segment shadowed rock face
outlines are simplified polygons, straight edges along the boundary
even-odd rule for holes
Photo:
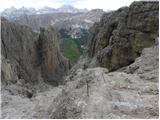
[[[31,29],[26,26],[20,25],[13,23],[8,22],[8,21],[3,18],[1,19],[2,27],[2,51],[3,61],[7,61],[6,62],[2,62],[2,83],[4,83],[8,84],[8,82],[18,81],[18,79],[24,79],[26,83],[27,82],[34,84],[38,82],[43,81],[50,82],[55,85],[62,84],[62,79],[63,75],[65,75],[69,69],[69,63],[67,59],[66,59],[60,54],[57,34],[54,30],[53,28],[43,29],[40,34],[34,33]],[[11,73],[16,74],[13,76],[17,76],[16,80],[11,77],[13,75],[8,75]],[[6,77],[6,75],[10,76],[10,77]],[[8,65],[3,65],[3,64],[7,64]],[[8,80],[5,78],[9,78]]]
[[[6,58],[15,68],[17,73],[18,79],[24,79],[28,82],[32,82],[33,83],[37,82],[38,78],[38,68],[35,67],[36,61],[36,46],[35,44],[38,39],[38,34],[31,31],[28,27],[9,22],[3,18],[1,20],[1,26],[2,30],[1,34],[2,38],[2,57],[3,55],[5,60]],[[2,82],[7,80],[3,80],[2,78]],[[3,65],[3,62],[2,63]],[[3,71],[2,72],[3,74]]]
[[[51,83],[51,84],[58,85],[57,83],[61,83],[63,82],[62,77],[63,76],[66,74],[69,69],[69,63],[66,58],[65,58],[61,55],[58,41],[58,37],[56,31],[52,28],[51,27],[46,30],[42,28],[41,27],[38,43],[37,48],[38,48],[37,50],[39,54],[40,63],[42,76],[46,79],[44,80]]]
[[[158,2],[135,2],[128,8],[122,8],[117,11],[104,15],[100,23],[95,24],[93,28],[88,54],[92,61],[89,61],[87,57],[82,59],[74,66],[65,80],[67,84],[56,87],[42,91],[42,88],[46,85],[42,82],[41,90],[34,95],[29,87],[25,87],[27,80],[32,83],[42,80],[55,84],[64,82],[58,80],[61,74],[68,69],[68,62],[60,55],[58,43],[57,39],[57,35],[53,28],[41,29],[40,34],[34,33],[24,26],[20,26],[16,24],[10,23],[2,19],[2,31],[2,118],[33,118],[37,119],[48,118],[78,118],[93,118],[122,118],[126,119],[137,118],[154,119],[159,117],[159,110],[158,103],[159,99],[158,80],[159,48],[158,43],[158,39],[154,40],[158,34],[158,24],[157,20],[158,14]],[[94,64],[95,61],[96,66],[106,66],[108,69],[100,67],[92,68],[87,68],[88,66]],[[19,93],[26,94],[26,97],[21,97]],[[29,79],[25,76],[32,77],[36,79]],[[118,70],[110,72],[108,70],[114,70],[120,68]],[[4,86],[4,84],[9,84],[13,84]],[[32,52],[29,52],[30,48]],[[16,59],[20,61],[18,63]],[[88,62],[92,62],[89,65]]]
[[[158,25],[159,17],[159,9],[158,2],[134,2],[128,7],[121,8],[118,10],[110,13],[104,14],[100,22],[95,24],[92,28],[91,30],[92,36],[90,36],[90,40],[88,44],[88,56],[91,58],[95,58],[96,60],[96,66],[100,65],[100,66],[108,68],[111,71],[115,70],[121,67],[128,65],[133,62],[134,62],[135,58],[139,56],[143,48],[153,46],[155,42],[155,38],[158,37],[158,33],[159,23]]]

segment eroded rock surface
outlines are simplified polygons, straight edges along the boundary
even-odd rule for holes
[[[70,63],[69,62],[66,58],[61,55],[59,46],[58,37],[58,33],[51,27],[50,27],[46,30],[41,28],[41,30],[38,41],[37,47],[38,57],[38,62],[36,63],[39,63],[41,67],[41,73],[46,82],[49,82],[51,84],[58,85],[63,83],[63,77],[68,71],[70,67]]]
[[[11,23],[6,20],[3,17],[1,21],[2,23],[2,54],[3,58],[2,67],[2,83],[7,84],[8,81],[15,81],[16,83],[15,79],[24,79],[26,83],[27,82],[31,84],[36,84],[41,81],[49,81],[54,84],[61,84],[63,75],[65,75],[69,69],[69,64],[68,60],[63,57],[60,52],[57,34],[53,28],[43,29],[40,34],[35,33],[29,28],[27,26],[19,25],[15,23]],[[5,77],[9,74],[11,74],[10,78]],[[13,67],[14,71],[11,70]]]
[[[40,34],[34,32],[26,26],[21,25],[14,23],[9,22],[3,18],[1,19],[2,27],[2,34],[1,32],[2,40],[1,38],[2,44],[2,56],[1,58],[2,62],[1,77],[2,85],[1,83],[2,90],[1,88],[2,98],[2,118],[33,118],[35,113],[39,108],[34,108],[35,106],[38,107],[37,104],[39,104],[39,100],[44,106],[42,107],[45,112],[45,110],[43,107],[47,105],[50,100],[51,102],[53,97],[54,99],[53,93],[54,95],[58,94],[56,88],[52,94],[48,92],[49,97],[42,95],[42,101],[39,94],[40,93],[53,88],[56,85],[63,84],[63,78],[67,73],[69,69],[70,65],[68,60],[62,56],[60,52],[59,47],[58,39],[56,31],[52,28],[42,29]],[[38,118],[47,117],[39,113]],[[36,99],[33,102],[32,99]],[[39,96],[36,98],[37,94]]]
[[[103,15],[101,22],[94,25],[88,52],[87,50],[88,57],[82,58],[72,69],[64,82],[57,75],[63,75],[63,72],[67,71],[69,64],[60,54],[57,40],[57,36],[53,28],[46,29],[41,29],[40,35],[36,33],[31,32],[28,27],[10,23],[2,19],[2,30],[6,31],[2,33],[2,118],[122,118],[158,118],[159,114],[158,99],[159,95],[158,84],[158,66],[159,62],[158,43],[158,2],[134,2],[128,7],[122,8],[114,12]],[[66,84],[61,86],[55,87],[45,84],[45,82],[54,84],[55,85],[65,82]]]
[[[61,92],[62,92],[62,88],[61,87],[57,87],[53,88],[49,87],[51,88],[47,90],[42,92],[39,92],[30,99],[27,99],[29,98],[19,96],[19,94],[15,95],[13,95],[7,90],[3,90],[2,93],[2,118],[9,119],[31,119],[35,118],[44,119],[50,118],[50,112],[54,109],[50,110],[50,106],[53,105],[57,106],[56,105],[56,103],[53,103],[53,99],[54,101]]]
[[[52,113],[52,118],[93,118],[91,119],[100,118],[154,118],[158,118],[159,114],[158,101],[159,92],[158,87],[158,45],[153,47],[144,49],[141,56],[132,64],[125,69],[112,72],[108,73],[108,69],[97,67],[99,68],[89,68],[85,70],[79,69],[72,75],[68,76],[68,82],[64,88],[61,97],[62,99],[59,98],[59,109],[58,109]],[[136,67],[134,66],[139,66],[133,71],[132,69]],[[125,73],[127,69],[128,73]]]
[[[155,2],[148,2],[143,1],[139,2],[134,2],[128,7],[124,7],[110,13],[108,13],[104,14],[100,22],[95,24],[92,28],[91,30],[92,36],[91,34],[90,40],[88,44],[88,49],[87,53],[90,59],[89,63],[92,63],[93,59],[95,59],[94,63],[96,64],[94,65],[90,65],[91,67],[94,66],[98,66],[105,67],[109,69],[109,71],[112,71],[117,69],[128,65],[134,62],[135,58],[136,58],[140,55],[143,48],[153,46],[155,43],[155,38],[159,37],[158,36],[159,20],[159,9],[158,2],[154,1]]]

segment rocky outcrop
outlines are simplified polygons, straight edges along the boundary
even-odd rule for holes
[[[2,105],[1,103],[2,109],[2,117],[0,118],[7,119],[34,119],[32,118],[38,119],[36,118],[43,119],[49,119],[51,111],[53,111],[53,107],[51,110],[50,108],[51,104],[53,106],[55,106],[54,108],[56,109],[56,104],[58,103],[53,103],[53,100],[56,100],[59,95],[62,91],[62,88],[60,87],[53,87],[55,88],[50,88],[49,90],[41,92],[39,92],[31,98],[29,99],[25,97],[22,97],[17,94],[18,95],[9,94],[11,93],[7,91],[9,90],[3,90],[1,95],[2,97]],[[43,87],[42,85],[41,87]],[[12,89],[13,91],[13,88]]]
[[[99,118],[103,119],[105,118],[110,119],[114,119],[121,118],[119,119],[144,118],[158,118],[159,114],[158,101],[159,92],[158,87],[158,45],[150,48],[146,48],[142,51],[142,55],[136,59],[134,63],[128,66],[122,70],[117,71],[108,73],[108,69],[99,67],[93,68],[81,69],[77,69],[74,73],[67,77],[68,81],[66,85],[62,91],[62,95],[59,95],[58,100],[53,102],[59,104],[55,110],[52,105],[53,111],[51,114],[51,118],[57,118],[88,119],[94,119]]]
[[[62,85],[63,81],[62,76],[66,75],[66,74],[70,67],[70,64],[68,60],[61,55],[59,45],[58,37],[56,31],[51,27],[46,30],[41,28],[41,29],[40,33],[37,47],[38,55],[38,60],[41,67],[41,72],[44,79],[45,77],[45,81],[46,81],[52,84],[58,85],[58,83],[61,83]]]
[[[75,118],[80,119],[111,118],[122,118],[120,119],[129,118],[158,118],[159,116],[158,99],[159,95],[158,84],[158,63],[159,63],[157,39],[158,35],[158,25],[159,27],[158,18],[159,10],[158,2],[148,2],[140,1],[138,2],[133,2],[128,9],[128,7],[120,8],[119,10],[106,14],[102,17],[101,22],[95,24],[91,30],[92,34],[88,46],[87,57],[80,60],[78,64],[73,67],[69,75],[66,79],[67,83],[64,87],[61,94],[56,102],[58,104],[51,114],[51,118]],[[98,66],[106,67],[105,68],[97,67]],[[52,108],[55,106],[51,106]]]
[[[155,38],[158,37],[159,19],[159,9],[158,2],[154,1],[155,2],[148,2],[142,1],[140,2],[133,2],[129,7],[125,7],[121,8],[116,11],[109,13],[104,14],[100,22],[95,24],[92,28],[91,31],[92,35],[91,36],[88,44],[88,48],[89,48],[87,52],[90,58],[95,60],[94,62],[94,66],[100,66],[108,68],[110,72],[119,68],[130,64],[140,55],[143,48],[153,46],[155,43]]]
[[[136,59],[134,63],[124,68],[114,72],[109,73],[107,69],[99,67],[95,68],[79,69],[75,70],[74,74],[71,74],[66,78],[68,82],[65,86],[61,86],[50,89],[44,92],[38,93],[33,97],[31,99],[23,98],[17,95],[13,95],[9,94],[6,90],[2,92],[2,118],[40,118],[38,119],[47,118],[71,118],[82,118],[86,119],[93,118],[112,118],[110,119],[117,118],[125,119],[138,118],[147,118],[157,119],[159,115],[158,100],[159,95],[158,84],[158,46],[152,46],[154,47],[144,49],[140,57]]]
[[[14,82],[14,83],[18,82],[19,79],[23,79],[26,83],[29,83],[33,85],[43,81],[51,82],[53,85],[62,84],[62,79],[63,75],[65,75],[69,69],[69,64],[68,60],[63,57],[60,53],[59,48],[58,38],[56,32],[51,28],[47,29],[43,29],[40,34],[34,33],[31,29],[26,26],[8,22],[6,19],[2,18],[1,20],[2,26],[2,35],[1,33],[2,39],[2,56],[3,60],[2,65],[2,83],[7,84]]]
[[[55,75],[62,75],[63,72],[67,71],[68,63],[60,54],[58,45],[57,36],[53,28],[45,29],[41,29],[41,33],[39,34],[31,32],[28,27],[22,26],[8,22],[2,19],[2,100],[2,118],[73,118],[93,118],[119,118],[123,119],[140,118],[146,118],[159,119],[159,109],[158,105],[159,99],[158,78],[159,50],[157,35],[158,37],[158,2],[140,2],[133,2],[129,8],[125,7],[118,10],[104,15],[100,23],[96,23],[92,29],[92,34],[88,46],[87,57],[81,59],[72,69],[64,81],[59,81],[59,76]],[[65,82],[66,84],[56,87],[50,86],[42,83],[39,90],[35,89],[29,84],[27,82],[33,83],[41,80],[56,85]],[[34,79],[28,79],[26,76],[36,78]],[[27,95],[22,97],[21,98],[20,93]],[[42,88],[49,88],[43,92]],[[29,71],[31,66],[32,71]],[[21,37],[23,34],[23,40]],[[96,68],[90,68],[94,66]],[[30,33],[28,37],[28,32]]]
[[[1,21],[1,26],[2,30],[1,34],[2,40],[1,38],[2,48],[2,55],[4,58],[4,60],[8,60],[12,65],[15,69],[15,74],[17,74],[18,79],[25,79],[25,81],[34,83],[38,81],[39,73],[38,68],[35,68],[36,60],[36,47],[35,43],[38,39],[38,34],[33,32],[32,31],[31,29],[25,26],[20,25],[13,23],[8,22],[6,19],[2,18]],[[2,79],[2,83],[4,81],[6,82],[7,80],[6,79]],[[2,71],[2,75],[4,74],[5,76],[5,72]],[[3,64],[5,62],[2,62],[2,66]]]

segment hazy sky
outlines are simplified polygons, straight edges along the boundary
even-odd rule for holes
[[[0,11],[2,11],[6,8],[8,8],[12,6],[17,7],[15,8],[19,8],[23,6],[26,7],[33,7],[37,9],[41,8],[45,6],[57,8],[65,4],[69,5],[73,5],[74,7],[81,8],[86,8],[90,10],[91,9],[100,8],[104,10],[115,10],[123,6],[127,6],[135,0],[0,0]]]

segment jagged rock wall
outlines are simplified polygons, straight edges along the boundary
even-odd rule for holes
[[[27,26],[19,25],[15,23],[11,23],[6,20],[7,19],[2,18],[1,20],[2,26],[2,34],[1,32],[2,40],[1,38],[2,44],[2,54],[3,58],[2,65],[2,83],[7,84],[10,82],[12,83],[15,79],[19,80],[20,79],[24,79],[25,82],[32,84],[36,84],[41,81],[50,82],[55,85],[60,84],[62,84],[62,79],[69,69],[69,63],[67,59],[66,59],[60,54],[57,33],[51,28],[47,29],[43,29],[40,34],[34,32],[29,28]],[[10,77],[6,77],[9,75],[10,73]],[[11,74],[13,73],[14,75]]]
[[[131,7],[125,7],[121,8],[116,11],[109,13],[104,14],[100,22],[95,24],[92,28],[91,30],[92,36],[91,34],[90,39],[88,45],[88,52],[87,50],[88,55],[92,60],[88,62],[94,63],[90,66],[100,66],[108,68],[111,71],[115,70],[121,67],[131,64],[135,59],[137,57],[140,55],[143,48],[153,46],[155,43],[155,38],[158,37],[159,19],[159,8],[158,4],[160,4],[156,1],[152,2],[148,2],[143,1],[139,2],[134,2],[129,6]],[[94,60],[92,59],[96,60],[94,62],[90,62]]]
[[[64,87],[61,94],[54,103],[57,102],[56,109],[52,105],[51,107],[53,110],[51,114],[51,118],[93,119],[100,118],[119,118],[123,119],[140,118],[158,118],[159,116],[158,99],[159,95],[158,84],[158,65],[159,61],[158,48],[157,41],[159,24],[158,19],[159,10],[158,2],[150,2],[138,1],[131,4],[129,8],[127,7],[120,8],[119,10],[106,14],[102,17],[101,22],[95,24],[91,30],[92,34],[89,41],[88,46],[87,57],[80,60],[78,64],[73,67],[69,75],[66,79],[67,83]],[[98,66],[106,67],[105,68],[97,67]],[[86,68],[89,67],[94,67],[96,68]]]
[[[42,75],[45,79],[46,81],[51,83],[52,84],[58,85],[58,83],[63,83],[63,81],[62,76],[66,75],[66,74],[70,67],[70,64],[68,60],[61,55],[59,45],[57,33],[52,27],[51,27],[46,30],[42,28],[41,27],[40,34],[38,42],[37,50],[39,55],[38,60],[40,60],[41,67],[41,71]]]
[[[2,40],[1,38],[2,48],[2,57],[3,55],[5,60],[6,59],[16,68],[16,72],[18,77],[18,79],[24,79],[28,82],[33,82],[31,83],[37,82],[38,76],[38,68],[35,68],[36,60],[36,55],[35,57],[36,51],[35,47],[36,49],[35,43],[38,39],[38,34],[33,32],[32,31],[31,29],[25,26],[20,25],[13,23],[8,22],[8,21],[3,18],[1,20],[1,26],[2,30],[1,34]],[[3,66],[3,61],[2,64]],[[2,72],[3,74],[3,71]],[[3,79],[2,80],[3,82]]]
[[[36,96],[31,97],[30,91],[25,91],[29,99],[20,97],[19,94],[13,95],[14,90],[16,86],[12,86],[9,92],[8,88],[2,90],[2,117],[5,118],[147,118],[159,118],[158,97],[159,97],[158,82],[158,61],[159,63],[157,39],[155,44],[155,39],[158,34],[157,10],[158,8],[158,2],[135,2],[128,8],[122,8],[117,11],[104,15],[100,23],[95,24],[92,30],[93,34],[89,45],[88,56],[92,59],[91,64],[94,62],[98,65],[107,67],[108,69],[99,67],[95,68],[87,68],[89,60],[84,58],[83,61],[74,67],[69,75],[66,79],[66,85],[57,87],[41,93],[37,93]],[[9,36],[14,30],[11,26],[1,35],[3,36],[2,55],[2,83],[6,79],[13,82],[18,77],[17,73],[21,73],[20,77],[22,82],[17,84],[26,84],[23,81],[24,75],[20,72],[16,70],[18,69],[20,64],[13,59],[12,54],[18,59],[21,55],[27,59],[25,62],[31,66],[30,61],[33,61],[33,70],[37,71],[38,70],[43,79],[49,80],[56,79],[51,77],[53,74],[47,71],[60,71],[57,67],[52,64],[60,65],[61,58],[58,51],[59,48],[56,45],[56,34],[51,32],[55,30],[51,28],[47,30],[41,29],[40,35],[34,33],[35,35],[29,35],[33,38],[29,38],[26,40],[36,38],[33,47],[33,58],[31,59],[29,54],[22,55],[14,51],[20,51],[19,47],[21,44],[17,43],[19,46],[13,47],[10,55],[6,46],[11,45],[11,38],[5,39],[5,36]],[[15,35],[21,36],[21,32],[20,30],[15,34],[13,34],[14,42],[18,39]],[[110,73],[107,69],[112,70],[118,69],[118,70]],[[2,32],[5,27],[2,20]],[[49,47],[48,44],[53,44],[53,47]],[[151,48],[146,48],[142,51],[143,47],[149,47]],[[134,12],[138,10],[138,14]],[[5,45],[6,41],[10,41]],[[136,56],[140,56],[136,60]],[[16,24],[12,24],[17,27]],[[24,40],[28,37],[26,36]],[[53,49],[55,47],[55,52]]]

